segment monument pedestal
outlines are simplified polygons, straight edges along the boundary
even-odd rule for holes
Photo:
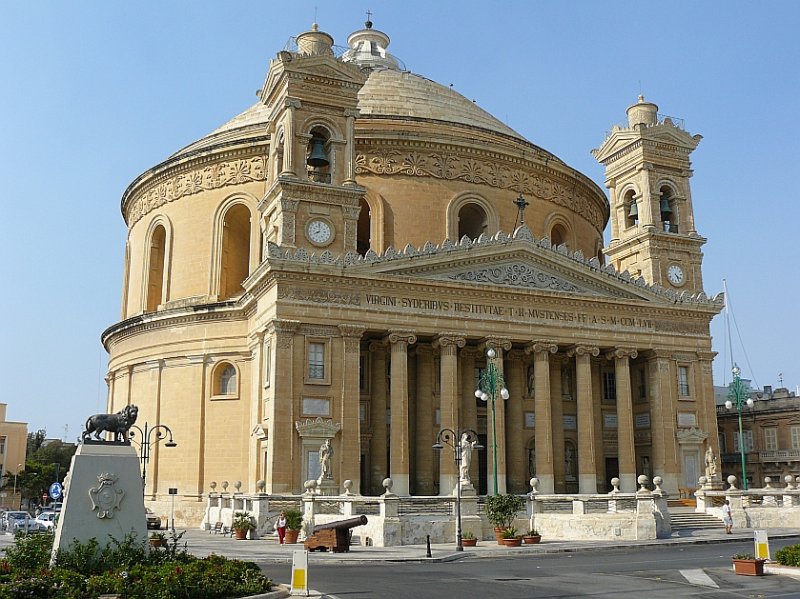
[[[340,494],[338,486],[333,479],[326,478],[321,481],[318,481],[317,488],[319,494],[327,496],[334,496]]]
[[[139,541],[146,542],[147,534],[142,481],[139,459],[133,447],[127,444],[107,442],[89,443],[81,443],[72,459],[61,513],[56,526],[51,563],[58,549],[67,549],[75,541],[85,542],[95,537],[100,547],[105,547],[112,538],[120,542],[129,534],[134,534]]]

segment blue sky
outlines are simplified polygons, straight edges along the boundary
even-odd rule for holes
[[[800,128],[796,105],[800,90],[800,3],[794,1],[570,2],[369,1],[299,2],[5,2],[0,28],[0,66],[4,92],[0,95],[0,283],[0,370],[9,419],[27,421],[31,430],[46,428],[51,436],[75,438],[89,414],[104,410],[106,355],[98,340],[102,330],[119,319],[125,227],[118,208],[122,192],[137,175],[253,104],[273,55],[315,20],[343,46],[350,32],[361,28],[369,7],[376,27],[392,37],[391,51],[411,70],[455,89],[603,186],[603,169],[590,155],[640,92],[660,106],[660,112],[685,119],[687,130],[705,137],[693,155],[692,187],[698,231],[706,237],[704,277],[707,294],[717,294],[726,278],[746,356],[733,323],[733,354],[747,377],[762,385],[800,385],[797,309],[800,207],[791,186],[800,164]],[[731,381],[724,317],[711,324],[718,357],[714,367],[717,385]]]

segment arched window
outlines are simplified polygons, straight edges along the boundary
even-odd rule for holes
[[[242,283],[249,274],[250,230],[250,212],[247,207],[241,204],[236,204],[226,212],[223,223],[221,261],[220,268],[220,288],[219,297],[223,300],[237,296],[243,292]]]
[[[145,312],[151,312],[156,311],[158,307],[163,301],[165,253],[166,243],[166,231],[163,225],[158,225],[153,231],[150,240],[147,275],[147,292]]]
[[[371,213],[370,206],[363,197],[360,201],[360,209],[357,226],[357,252],[361,255],[365,255],[371,246]]]
[[[624,216],[624,220],[626,228],[635,226],[639,222],[638,205],[635,199],[635,193],[632,189],[625,194],[625,198],[623,204]]]
[[[460,239],[465,235],[471,239],[476,239],[482,234],[487,232],[488,224],[488,219],[485,210],[479,205],[475,203],[467,203],[459,209],[458,218],[458,239]]]
[[[555,224],[551,230],[550,239],[552,246],[557,246],[566,243],[567,239],[567,232],[565,227],[560,224]]]
[[[237,391],[237,373],[235,367],[230,364],[226,363],[221,365],[217,370],[218,375],[215,395],[236,395]]]

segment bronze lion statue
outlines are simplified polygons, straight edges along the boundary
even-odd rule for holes
[[[100,434],[104,432],[114,433],[114,441],[123,441],[127,440],[127,434],[131,427],[136,421],[138,414],[138,407],[135,405],[128,405],[115,414],[97,414],[90,416],[87,420],[82,437],[85,442],[93,433],[96,440],[101,440]]]

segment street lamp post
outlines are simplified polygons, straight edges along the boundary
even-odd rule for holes
[[[735,363],[732,369],[733,379],[732,385],[729,394],[730,399],[725,402],[726,409],[730,410],[736,408],[738,415],[739,447],[741,459],[742,477],[742,489],[747,490],[748,486],[747,482],[746,471],[745,451],[742,424],[742,410],[745,405],[752,408],[754,404],[753,398],[745,397],[745,392],[740,377],[741,370]]]
[[[15,509],[18,509],[21,503],[17,501],[16,495],[17,489],[17,478],[19,470],[24,466],[22,464],[18,464],[16,470],[14,474],[14,482],[13,497],[15,504]]]
[[[493,494],[498,496],[497,452],[496,423],[495,408],[496,397],[499,391],[500,396],[506,401],[509,397],[509,393],[504,384],[504,380],[502,375],[497,369],[495,363],[496,352],[493,348],[489,348],[486,353],[487,357],[487,367],[482,374],[479,384],[479,388],[475,392],[475,396],[485,402],[491,401],[492,439],[493,475]]]
[[[472,429],[463,429],[458,432],[448,428],[444,428],[438,433],[436,443],[432,446],[436,450],[442,450],[445,444],[450,446],[454,452],[454,457],[458,474],[456,489],[456,522],[457,526],[456,537],[457,542],[456,551],[463,551],[462,534],[461,507],[461,483],[463,479],[461,473],[462,460],[464,459],[464,449],[460,440],[463,436],[470,450],[481,450],[484,448],[478,442],[478,434]]]
[[[177,443],[173,439],[173,435],[171,429],[167,426],[163,424],[159,424],[150,428],[146,421],[143,429],[136,425],[132,425],[128,434],[130,440],[140,448],[140,459],[142,466],[143,493],[146,486],[146,467],[149,462],[151,449],[168,436],[169,438],[164,447],[176,447]],[[135,439],[135,433],[133,429],[139,433],[140,440]]]

